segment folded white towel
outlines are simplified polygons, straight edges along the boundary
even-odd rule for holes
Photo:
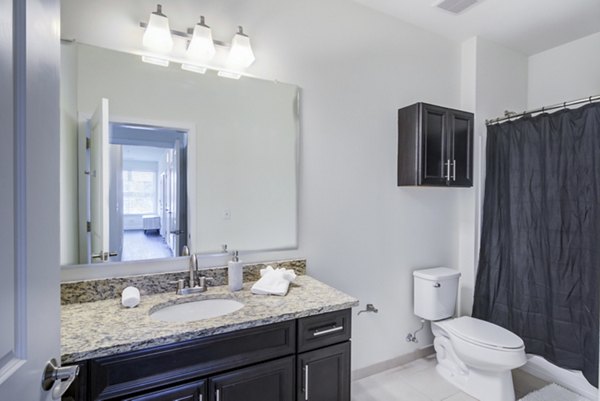
[[[130,286],[124,289],[122,293],[122,305],[131,308],[137,306],[140,302],[140,292],[136,287]]]
[[[251,291],[252,293],[260,295],[276,295],[283,296],[287,294],[290,282],[294,282],[296,275],[293,270],[285,269],[283,268],[273,269],[271,265],[266,268],[260,270],[261,278],[252,286]]]

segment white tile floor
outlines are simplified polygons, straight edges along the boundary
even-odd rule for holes
[[[436,361],[433,355],[381,373],[352,382],[352,401],[477,401],[476,399],[460,391],[440,376],[435,369]],[[514,376],[515,387],[518,398],[547,384],[543,381],[520,371],[515,371]]]

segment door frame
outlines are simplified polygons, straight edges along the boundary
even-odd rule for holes
[[[187,214],[186,218],[187,228],[187,243],[189,248],[192,249],[190,245],[194,239],[196,232],[196,221],[190,216],[196,216],[197,212],[196,202],[190,202],[190,199],[197,199],[197,192],[196,178],[197,164],[196,149],[197,145],[196,124],[192,122],[152,119],[109,114],[109,124],[130,124],[163,127],[167,129],[187,131],[186,179],[187,191],[186,201]],[[79,199],[79,237],[80,241],[79,246],[82,246],[82,238],[87,238],[85,231],[85,224],[86,208]],[[88,128],[88,121],[92,118],[92,113],[88,112],[78,112],[78,137],[81,138],[81,133],[85,133]],[[85,184],[86,177],[82,169],[78,166],[79,185]],[[111,262],[103,263],[102,266],[125,263],[136,263],[139,261],[127,261],[125,262]],[[90,264],[78,264],[76,265],[69,265],[69,268],[84,267]],[[147,263],[153,259],[149,259],[141,261]],[[162,259],[154,259],[158,261]]]
[[[1,0],[0,8],[11,10],[0,17],[9,29],[0,37],[3,60],[12,60],[12,65],[0,63],[1,78],[12,77],[12,82],[6,85],[12,94],[12,99],[7,96],[0,99],[0,106],[6,113],[5,129],[1,136],[2,143],[13,152],[8,158],[13,167],[3,171],[8,186],[1,189],[14,198],[12,202],[0,204],[3,212],[9,212],[12,218],[4,222],[4,232],[10,240],[0,243],[3,265],[1,277],[9,283],[3,290],[3,303],[8,304],[11,313],[1,316],[4,327],[11,327],[13,335],[2,337],[0,355],[0,399],[51,400],[51,393],[42,390],[41,381],[46,362],[52,358],[60,359],[60,237],[58,233],[60,225],[60,144],[60,100],[60,39],[59,35],[60,5],[59,0]]]

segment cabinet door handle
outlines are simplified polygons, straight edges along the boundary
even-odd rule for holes
[[[456,181],[456,160],[453,160],[453,181]]]
[[[452,160],[448,159],[446,164],[447,166],[447,172],[446,177],[447,181],[450,181],[451,179],[450,171],[451,169],[451,161]]]
[[[342,326],[338,326],[329,329],[323,330],[316,330],[313,332],[313,336],[315,337],[343,330],[345,328]]]
[[[220,401],[220,390],[218,389],[216,389],[216,401]]]
[[[308,390],[309,382],[309,368],[308,364],[306,364],[304,369],[305,373],[305,381],[304,385],[305,393],[305,401],[308,401],[309,393],[309,388]]]

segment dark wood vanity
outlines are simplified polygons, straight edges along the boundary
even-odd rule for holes
[[[79,362],[81,370],[78,378],[64,397],[63,401],[125,400],[130,401],[350,401],[350,361],[351,309],[337,311],[191,340],[91,359]]]

